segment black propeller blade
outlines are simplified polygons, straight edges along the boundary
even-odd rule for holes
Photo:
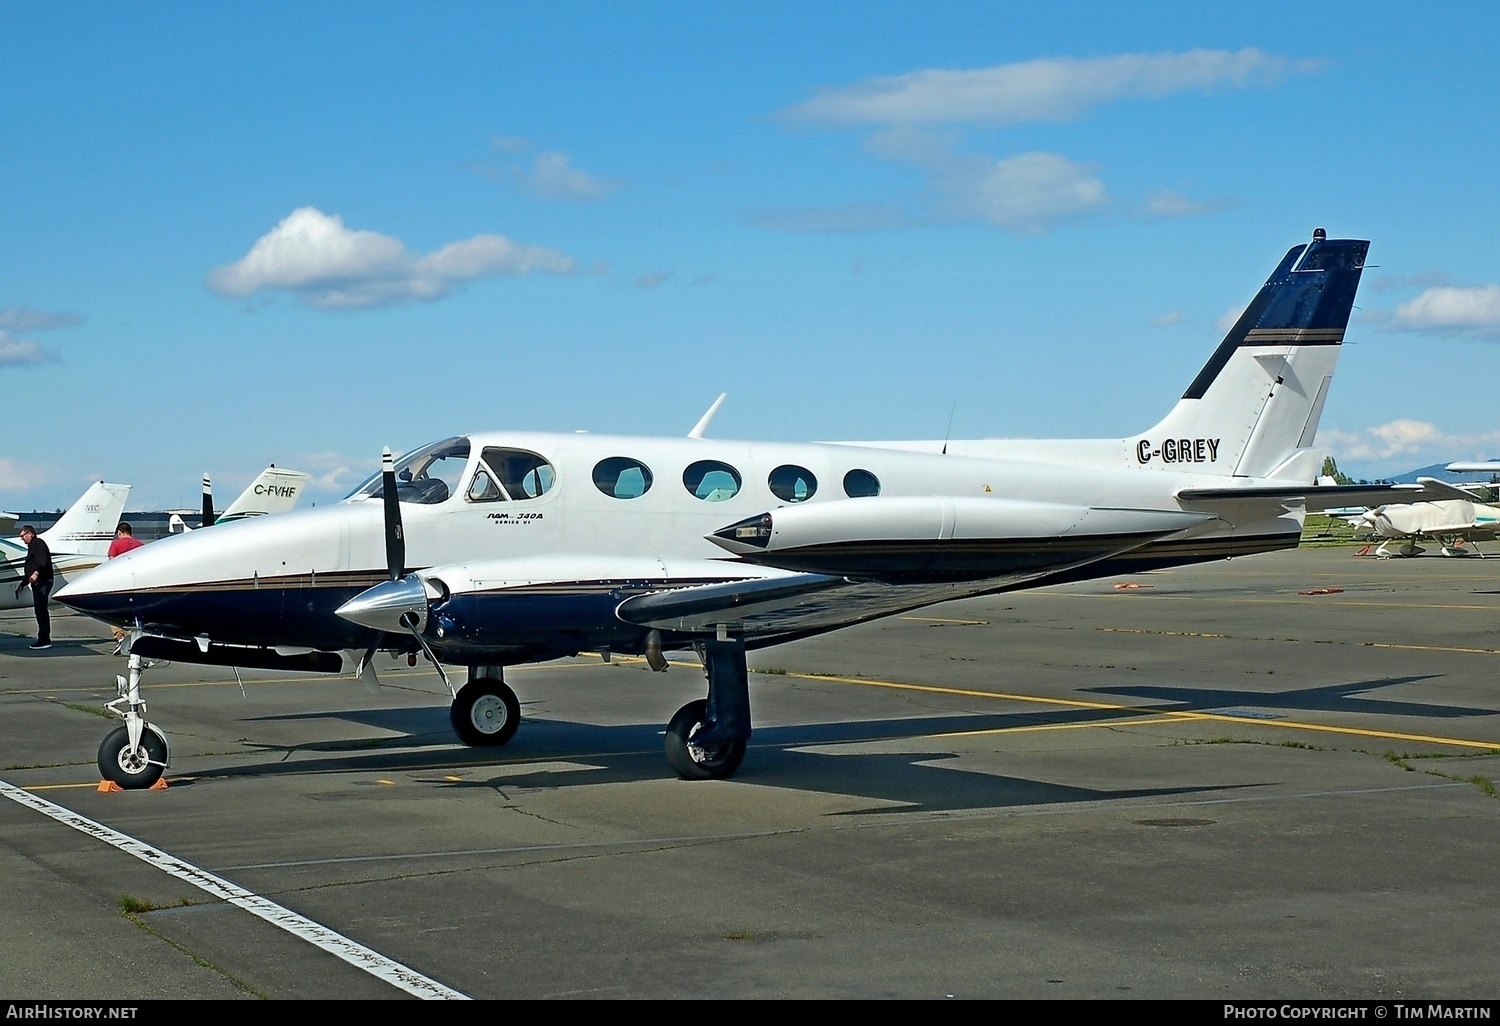
[[[384,506],[387,557],[390,581],[399,580],[405,573],[405,554],[404,539],[394,466],[394,457],[387,446],[383,451],[382,462],[382,491]]]
[[[216,518],[214,509],[211,483],[209,475],[205,474],[202,480],[202,503],[201,526],[206,528],[212,526],[215,522]]]

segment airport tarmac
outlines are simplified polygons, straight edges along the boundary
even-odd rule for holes
[[[51,652],[29,652],[30,613],[0,619],[0,879],[5,881],[0,998],[158,998],[974,998],[1447,999],[1500,997],[1493,938],[1500,933],[1500,799],[1500,558],[1374,560],[1337,548],[1291,552],[946,605],[751,655],[755,733],[742,770],[730,781],[688,783],[673,778],[662,757],[661,727],[679,705],[704,693],[695,661],[654,675],[638,660],[584,658],[508,671],[527,718],[506,748],[464,749],[448,729],[447,693],[430,668],[391,665],[376,696],[352,680],[245,672],[243,696],[230,671],[179,664],[152,669],[144,694],[174,747],[166,790],[100,794],[94,752],[113,722],[99,714],[123,665],[97,622],[58,615]]]

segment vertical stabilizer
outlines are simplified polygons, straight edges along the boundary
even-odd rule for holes
[[[121,519],[131,487],[127,485],[99,482],[92,485],[76,503],[48,530],[41,535],[54,556],[72,554],[105,556]]]
[[[1272,477],[1279,468],[1309,464],[1312,460],[1294,458],[1311,447],[1349,319],[1369,243],[1361,240],[1329,240],[1319,228],[1310,243],[1289,251],[1167,417],[1136,440],[1135,463],[1148,468],[1251,477]]]
[[[248,517],[288,511],[296,505],[303,487],[310,477],[307,473],[291,470],[279,469],[273,463],[256,478],[219,517],[220,522]]]

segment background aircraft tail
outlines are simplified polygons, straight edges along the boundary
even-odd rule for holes
[[[48,530],[40,535],[54,554],[106,555],[124,510],[131,487],[126,485],[97,482]]]
[[[1319,473],[1323,455],[1312,444],[1349,319],[1369,243],[1361,240],[1329,240],[1319,228],[1309,244],[1292,247],[1166,418],[1136,439],[1134,461],[1142,467],[1209,474],[1311,480]]]
[[[220,522],[249,517],[287,511],[295,506],[304,485],[310,478],[309,474],[291,470],[279,469],[273,463],[257,477],[218,518]]]

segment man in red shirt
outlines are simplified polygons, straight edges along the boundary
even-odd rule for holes
[[[112,558],[142,546],[144,543],[133,537],[133,530],[130,524],[122,521],[118,524],[114,539],[108,549],[107,558]]]

